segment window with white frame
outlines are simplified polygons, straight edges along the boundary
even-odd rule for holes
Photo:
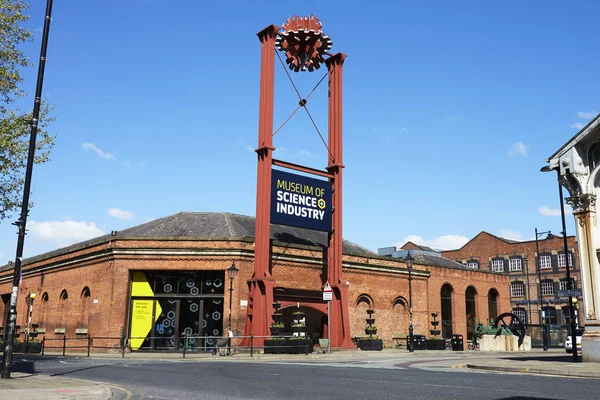
[[[519,257],[511,257],[509,260],[509,271],[521,271],[522,269],[522,259]]]
[[[568,280],[565,278],[561,278],[559,284],[559,289],[561,290],[565,290],[569,289],[568,284]],[[575,285],[574,285],[573,278],[570,278],[570,281],[573,282],[573,284],[572,288],[575,289]]]
[[[479,262],[474,260],[470,260],[472,261],[468,261],[467,266],[467,267],[471,269],[478,270],[479,268]]]
[[[525,308],[519,307],[517,307],[512,309],[513,314],[517,315],[518,318],[524,323],[526,323],[526,312]]]
[[[548,269],[552,267],[551,262],[551,255],[547,254],[544,254],[539,257],[539,268],[542,269]]]
[[[517,281],[515,282],[511,282],[510,285],[510,293],[511,297],[515,297],[524,296],[525,290],[525,288],[523,282]]]
[[[551,280],[545,280],[541,281],[541,294],[544,295],[553,295],[554,293],[554,282]]]
[[[559,267],[566,267],[565,253],[563,252],[558,254],[558,263]],[[570,251],[568,254],[568,261],[570,268],[573,264],[572,263],[572,254]]]
[[[502,259],[493,259],[492,262],[492,272],[504,272],[504,260]]]

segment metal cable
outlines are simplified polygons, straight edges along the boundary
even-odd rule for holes
[[[294,115],[301,107],[301,105],[298,105],[298,106],[291,114],[283,123],[273,134],[272,136],[275,136],[283,127]]]
[[[285,65],[282,60],[280,55],[279,52],[275,51],[281,64],[287,75],[290,81],[300,100],[302,100],[302,97],[299,92],[289,73],[289,72],[285,66]]]

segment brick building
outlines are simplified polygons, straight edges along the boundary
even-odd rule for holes
[[[512,311],[528,324],[541,324],[541,316],[543,310],[547,324],[558,325],[566,325],[570,323],[569,316],[568,297],[558,297],[559,290],[567,289],[566,270],[567,257],[571,266],[571,277],[574,281],[574,288],[581,289],[579,260],[576,240],[574,236],[567,236],[568,254],[565,258],[563,237],[551,235],[538,239],[539,255],[536,249],[536,240],[518,241],[501,238],[486,232],[481,232],[458,250],[441,251],[442,256],[460,263],[474,270],[503,274],[508,273],[510,280],[510,299]],[[579,310],[582,306],[580,295],[576,306]]]
[[[248,281],[253,276],[254,217],[223,213],[180,213],[24,260],[23,280],[19,290],[17,323],[23,328],[26,323],[26,298],[29,293],[36,293],[32,321],[47,339],[88,335],[97,338],[117,338],[122,334],[131,339],[132,349],[170,347],[182,333],[201,336],[221,336],[227,327],[230,308],[233,330],[239,335],[243,335],[249,298]],[[462,265],[439,257],[422,255],[416,257],[412,273],[414,333],[429,336],[431,312],[441,313],[444,306],[452,311],[445,324],[445,335],[453,333],[467,334],[466,309],[485,319],[490,311],[489,293],[494,293],[494,313],[510,310],[507,275],[469,269]],[[307,331],[313,337],[326,337],[326,304],[322,299],[321,289],[324,283],[327,233],[272,224],[271,229],[271,272],[275,281],[274,298],[281,303],[287,330],[291,323],[291,313],[299,306],[306,314]],[[374,308],[378,334],[389,346],[393,335],[408,333],[408,271],[402,260],[379,255],[348,241],[343,241],[343,277],[349,289],[350,330],[353,337],[364,335],[366,309]],[[0,311],[6,320],[12,280],[12,266],[0,267]],[[239,271],[237,277],[229,283],[225,272],[234,262]],[[102,339],[94,339],[94,346],[102,344]],[[231,304],[229,298],[230,283],[233,290]]]

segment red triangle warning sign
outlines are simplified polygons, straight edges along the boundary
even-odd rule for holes
[[[329,283],[330,282],[326,282],[323,289],[323,292],[332,292],[332,289]]]

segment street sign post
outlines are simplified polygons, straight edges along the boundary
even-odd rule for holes
[[[324,302],[325,301],[327,301],[327,332],[328,344],[328,348],[327,352],[331,354],[331,347],[330,342],[331,344],[330,331],[330,300],[331,302],[333,296],[333,292],[331,287],[328,281],[324,285],[322,293]]]

